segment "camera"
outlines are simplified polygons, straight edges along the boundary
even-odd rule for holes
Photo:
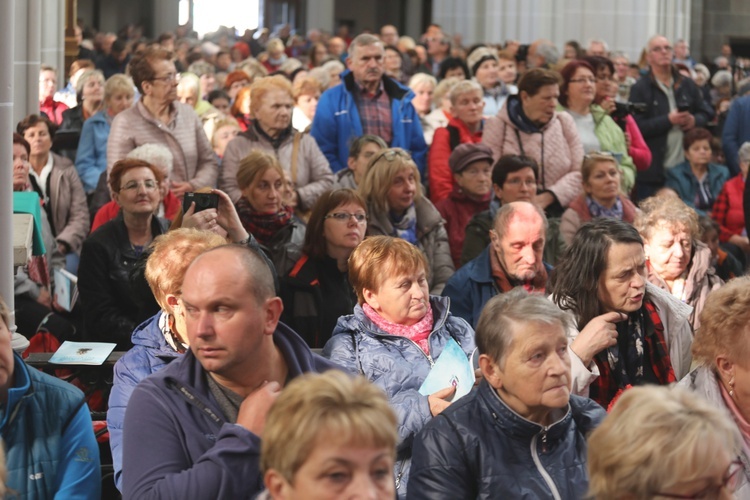
[[[195,202],[195,213],[211,208],[218,209],[219,201],[219,195],[212,193],[203,193],[189,192],[184,194],[183,203],[182,202],[183,213],[185,213],[189,210],[191,203]]]
[[[647,103],[635,103],[629,102],[625,103],[615,102],[615,109],[611,114],[611,118],[620,126],[623,131],[625,130],[625,120],[626,116],[634,114],[640,114],[647,111]]]

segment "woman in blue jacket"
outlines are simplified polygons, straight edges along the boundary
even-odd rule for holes
[[[353,373],[360,373],[383,389],[389,397],[398,417],[399,444],[395,475],[397,491],[400,498],[405,496],[411,456],[411,444],[417,433],[435,416],[449,406],[455,390],[451,385],[429,395],[422,395],[419,389],[444,350],[453,340],[469,359],[475,348],[473,329],[463,320],[449,313],[449,299],[430,295],[427,283],[427,262],[421,251],[403,239],[376,235],[367,239],[353,252],[349,260],[349,277],[359,300],[353,315],[341,317],[323,352],[324,356]]]
[[[106,171],[106,155],[108,138],[112,121],[117,114],[131,107],[134,95],[134,85],[131,78],[122,74],[116,74],[109,78],[104,85],[104,108],[83,123],[80,140],[77,149],[75,165],[87,194],[95,190],[102,172]]]
[[[710,214],[715,201],[729,177],[729,169],[722,165],[710,163],[712,153],[711,146],[712,134],[704,128],[694,128],[684,135],[683,144],[686,161],[666,171],[666,187],[673,189],[683,201],[701,215]]]

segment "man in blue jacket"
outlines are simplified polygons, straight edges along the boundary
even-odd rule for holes
[[[185,311],[190,350],[163,370],[143,380],[133,391],[125,413],[123,441],[123,498],[253,498],[263,487],[259,464],[261,437],[267,412],[286,382],[303,373],[323,371],[335,367],[330,362],[312,353],[302,339],[278,320],[284,306],[275,293],[273,277],[268,266],[256,252],[245,247],[232,245],[213,248],[195,259],[188,269],[183,282],[181,302]]]
[[[729,167],[732,177],[740,172],[738,155],[740,147],[746,142],[750,141],[750,95],[745,95],[735,99],[730,106],[724,126],[722,136],[722,142],[726,164]]]
[[[4,442],[7,459],[7,488],[14,493],[8,497],[29,498],[99,499],[101,494],[101,478],[98,446],[94,434],[88,407],[81,391],[74,386],[34,369],[28,369],[21,357],[12,351],[8,309],[0,297],[0,436]]]
[[[463,266],[448,280],[441,295],[451,298],[450,309],[452,314],[462,318],[475,328],[482,310],[487,302],[498,293],[505,293],[520,285],[529,291],[545,292],[550,269],[543,261],[543,257],[547,226],[547,220],[542,210],[530,202],[518,201],[505,204],[499,209],[494,222],[494,228],[490,232],[491,243],[480,255]]]
[[[311,134],[327,158],[334,173],[346,168],[350,147],[353,141],[364,134],[380,136],[390,147],[400,147],[410,152],[424,179],[427,149],[423,134],[420,119],[411,103],[414,93],[408,88],[384,75],[384,50],[382,42],[375,36],[368,34],[361,34],[352,41],[346,63],[349,70],[342,74],[342,84],[323,92],[312,125]]]

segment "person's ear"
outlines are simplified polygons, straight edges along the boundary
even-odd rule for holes
[[[479,366],[484,377],[491,386],[496,389],[500,389],[502,387],[503,377],[502,371],[497,363],[487,354],[481,354],[479,357]]]
[[[348,157],[347,160],[347,165],[350,170],[354,171],[356,167],[356,158],[350,157]]]
[[[165,298],[168,306],[173,309],[179,305],[179,300],[177,296],[173,294],[166,294]]]
[[[370,290],[364,287],[362,294],[365,301],[371,307],[378,312],[380,309],[379,301],[377,297],[377,293]]]
[[[265,313],[264,330],[266,334],[271,335],[275,332],[282,313],[284,308],[282,300],[278,297],[273,297],[266,300],[265,305]]]
[[[293,498],[290,495],[291,486],[280,473],[273,469],[269,469],[264,476],[264,482],[267,490],[272,500],[284,500],[288,498]]]
[[[724,355],[718,355],[715,360],[715,364],[719,376],[726,386],[731,386],[734,384],[735,372],[735,364]]]
[[[491,242],[492,247],[496,252],[500,252],[502,251],[501,240],[497,233],[495,229],[494,228],[489,231]]]

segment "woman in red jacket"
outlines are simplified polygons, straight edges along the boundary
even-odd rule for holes
[[[750,142],[745,142],[738,151],[739,174],[726,182],[714,203],[711,216],[720,226],[719,240],[723,243],[730,243],[737,246],[746,254],[750,254],[750,243],[747,235],[743,205],[743,197],[750,159]]]
[[[455,181],[448,161],[452,151],[460,144],[469,143],[480,143],[482,138],[484,101],[482,88],[477,82],[470,80],[464,80],[455,85],[451,90],[448,96],[452,105],[453,117],[447,126],[436,130],[430,150],[428,163],[430,198],[434,203],[440,202],[448,197],[454,187]]]

